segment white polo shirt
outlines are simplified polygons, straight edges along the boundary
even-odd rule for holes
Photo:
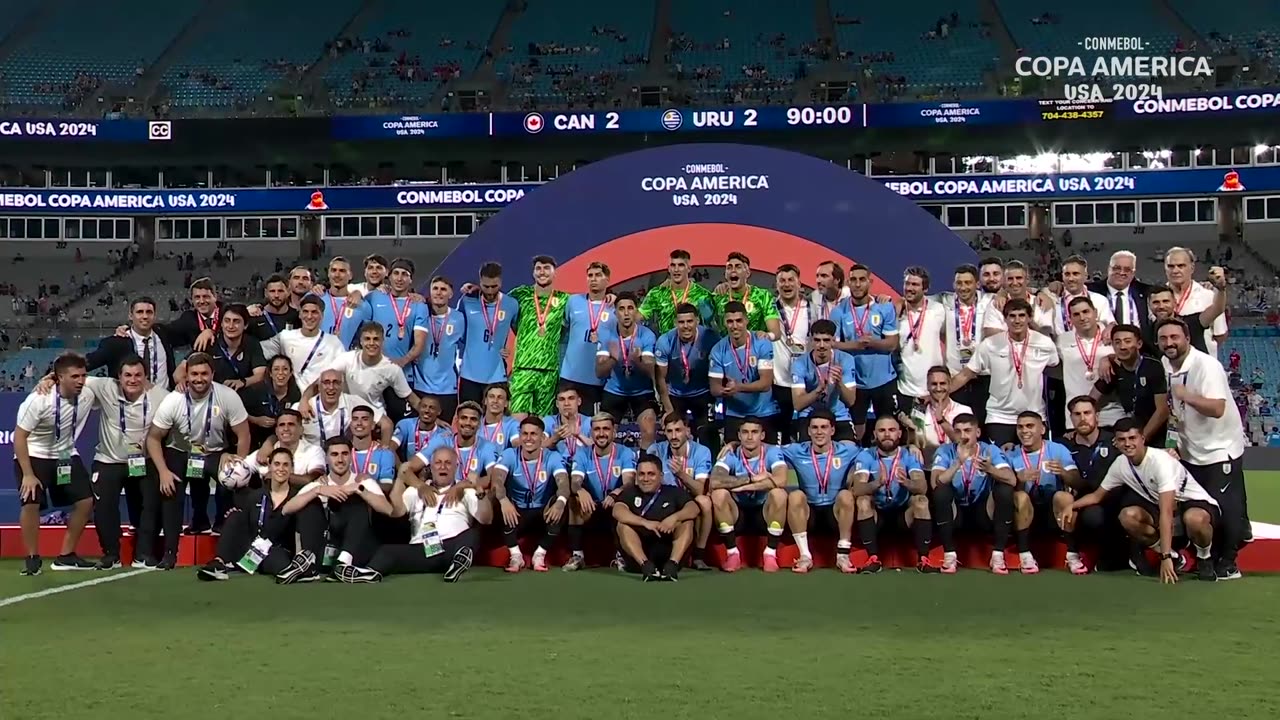
[[[182,392],[170,392],[160,404],[152,421],[152,426],[168,432],[166,446],[184,452],[190,451],[192,444],[200,445],[205,451],[214,452],[228,449],[228,428],[248,421],[248,414],[238,394],[233,390],[221,384],[214,383],[204,397],[197,400]]]
[[[132,402],[126,400],[117,380],[103,377],[87,377],[85,387],[101,413],[99,423],[99,437],[94,459],[100,463],[125,464],[132,453],[142,451],[151,421],[161,404],[169,393],[158,385],[154,385]]]
[[[1047,416],[1044,387],[1044,370],[1059,365],[1059,356],[1054,342],[1042,333],[1030,331],[1024,341],[1011,346],[1008,334],[1004,333],[985,338],[966,367],[974,374],[990,376],[990,389],[986,409],[986,422],[998,424],[1016,424],[1017,415],[1027,410],[1037,412],[1043,418]],[[1022,373],[1015,372],[1015,353]]]
[[[291,360],[295,376],[300,387],[304,389],[318,380],[323,370],[331,366],[345,350],[341,340],[333,334],[321,332],[309,337],[304,335],[302,329],[288,329],[261,343],[264,356],[268,359],[277,354],[283,354]]]
[[[365,363],[362,357],[362,351],[358,349],[341,353],[327,369],[337,370],[343,374],[347,391],[375,410],[379,418],[385,411],[385,405],[382,394],[385,389],[391,388],[397,397],[406,398],[412,393],[402,369],[382,355],[377,362],[371,365]]]
[[[956,417],[962,414],[972,414],[972,410],[969,406],[950,400],[940,416],[936,416],[931,406],[913,409],[911,416],[913,422],[923,435],[926,447],[931,448],[936,448],[951,441],[942,430],[940,426],[943,420],[949,423],[953,422]]]
[[[308,474],[316,470],[324,471],[327,467],[327,460],[321,448],[303,439],[299,441],[298,446],[293,452],[293,473],[300,476]],[[265,464],[259,464],[255,466],[259,475],[264,478],[269,476],[269,467]],[[273,446],[273,450],[281,446],[278,440]]]
[[[1213,305],[1216,292],[1193,280],[1185,299],[1178,293],[1174,293],[1175,307],[1174,314],[1178,316],[1201,313]],[[1225,313],[1218,316],[1204,332],[1205,345],[1209,355],[1216,359],[1218,354],[1218,343],[1214,340],[1214,336],[1228,334],[1229,329]]]
[[[427,523],[434,523],[442,541],[456,536],[469,529],[478,511],[480,501],[473,489],[466,489],[460,502],[445,506],[443,500],[444,490],[440,490],[435,504],[429,505],[420,498],[417,488],[409,487],[403,492],[403,502],[410,520],[411,529],[410,544],[423,544]]]
[[[978,293],[973,306],[963,305],[955,293],[946,293],[939,296],[937,300],[943,306],[945,313],[944,323],[946,335],[945,354],[946,366],[953,375],[963,368],[982,339],[986,315],[990,312],[996,312],[992,306],[993,295]]]
[[[1058,336],[1057,344],[1061,359],[1063,379],[1067,401],[1079,396],[1088,396],[1097,381],[1099,368],[1114,352],[1111,346],[1105,342],[1101,329],[1096,329],[1093,340],[1081,339],[1073,329]],[[1098,408],[1099,425],[1110,426],[1126,415],[1119,402],[1113,400]],[[1066,413],[1067,428],[1072,426],[1069,409]],[[1091,372],[1094,379],[1088,379]]]
[[[92,393],[83,391],[74,399],[60,398],[56,386],[52,392],[43,395],[30,393],[19,406],[16,417],[16,426],[28,432],[28,449],[30,457],[44,459],[58,459],[62,452],[78,455],[74,444],[83,431],[93,407],[94,399]]]
[[[1068,331],[1066,319],[1069,319],[1069,310],[1068,306],[1075,297],[1088,297],[1095,310],[1098,326],[1107,326],[1116,322],[1107,297],[1099,293],[1088,291],[1079,295],[1069,295],[1064,292],[1064,296],[1055,303],[1053,314],[1053,326],[1055,335],[1060,336]]]
[[[1244,453],[1244,431],[1239,412],[1232,398],[1226,371],[1218,360],[1204,352],[1191,348],[1180,369],[1175,372],[1167,356],[1161,360],[1169,381],[1169,402],[1171,406],[1171,417],[1176,419],[1179,452],[1183,460],[1193,465],[1207,465],[1237,461]],[[1208,398],[1225,400],[1225,411],[1220,419],[1204,415],[1186,403],[1176,399],[1173,394],[1174,385],[1185,385],[1193,393]]]
[[[1206,502],[1215,506],[1219,505],[1191,475],[1181,463],[1168,453],[1158,448],[1147,448],[1142,461],[1135,467],[1127,457],[1121,457],[1112,463],[1100,486],[1104,490],[1112,490],[1127,486],[1150,503],[1159,504],[1159,495],[1163,492],[1173,491],[1178,502],[1192,500]]]
[[[344,434],[350,425],[353,408],[366,404],[362,399],[347,393],[341,393],[334,408],[326,409],[322,398],[317,396],[308,404],[314,415],[313,420],[302,423],[302,439],[320,446],[329,438]],[[381,419],[383,412],[375,406],[374,411],[375,422]],[[301,410],[301,402],[292,405],[295,410]]]
[[[927,395],[927,375],[930,368],[944,364],[945,358],[941,337],[947,320],[947,312],[942,302],[926,297],[922,309],[917,313],[904,305],[898,317],[901,362],[898,371],[898,392],[909,397],[918,398]]]

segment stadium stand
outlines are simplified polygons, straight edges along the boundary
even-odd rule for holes
[[[1144,51],[1150,55],[1166,55],[1174,51],[1179,35],[1164,19],[1154,3],[1116,3],[1105,0],[1080,0],[1046,10],[1040,6],[1028,7],[1023,3],[1009,2],[999,3],[1004,19],[1016,43],[1027,55],[1054,57],[1080,57],[1087,62],[1100,55],[1115,55],[1110,53],[1087,50],[1082,44],[1085,37],[1139,37],[1148,44]]]
[[[1242,53],[1249,57],[1269,62],[1274,61],[1276,52],[1280,47],[1280,7],[1267,0],[1242,0],[1232,3],[1232,12],[1226,12],[1219,6],[1194,0],[1170,0],[1170,5],[1179,16],[1203,35],[1214,51],[1226,54]]]

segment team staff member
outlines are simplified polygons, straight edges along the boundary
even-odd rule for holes
[[[340,339],[335,335],[320,330],[323,317],[323,302],[318,296],[310,295],[303,298],[298,308],[300,328],[284,330],[261,344],[263,353],[271,356],[282,354],[290,359],[300,388],[306,388],[317,380],[323,370],[331,366],[345,350]]]
[[[386,283],[390,264],[385,256],[376,253],[365,256],[362,264],[363,272],[363,282],[349,284],[349,291],[354,295],[365,298],[375,291],[383,288]]]
[[[1053,302],[1053,328],[1055,337],[1061,337],[1075,326],[1071,305],[1077,299],[1087,300],[1094,311],[1095,324],[1104,328],[1116,322],[1105,296],[1088,288],[1085,283],[1088,278],[1088,264],[1086,259],[1079,255],[1072,255],[1063,261],[1061,270],[1062,288],[1060,295],[1055,297],[1047,291],[1042,291],[1042,297],[1046,297]]]
[[[322,446],[329,438],[345,435],[349,428],[354,409],[364,404],[360,398],[343,392],[344,383],[342,373],[336,370],[329,369],[320,374],[317,381],[320,390],[318,395],[310,401],[312,413],[302,413],[304,420],[303,431],[305,440]],[[301,400],[291,408],[301,411]]]
[[[810,532],[826,535],[837,535],[836,558],[837,570],[851,574],[857,570],[850,559],[855,512],[855,500],[847,482],[861,448],[852,443],[832,441],[836,430],[836,420],[830,411],[818,409],[808,416],[806,432],[808,440],[783,447],[783,457],[795,472],[798,488],[790,491],[788,497],[787,523],[801,556],[793,567],[794,573],[808,573],[814,566],[808,538]]]
[[[697,307],[685,302],[674,309],[675,328],[663,334],[655,343],[655,378],[658,398],[665,416],[674,413],[686,418],[699,442],[708,447],[718,447],[711,421],[710,368],[710,354],[720,340],[717,333],[701,324]]]
[[[869,557],[857,573],[876,574],[884,568],[878,554],[878,535],[888,525],[912,531],[917,553],[917,571],[923,573],[937,573],[940,569],[928,559],[932,527],[927,494],[928,483],[923,467],[913,453],[901,445],[901,427],[894,416],[876,418],[873,430],[875,446],[862,451],[855,460],[852,475],[852,489],[855,500],[856,520],[861,541]]]
[[[596,373],[605,380],[600,409],[621,421],[630,418],[640,426],[641,447],[649,447],[655,440],[657,420],[653,405],[656,337],[650,329],[637,323],[638,315],[636,298],[633,293],[623,292],[615,299],[616,328],[602,338],[596,360]]]
[[[453,293],[453,284],[446,278],[437,275],[430,283],[426,328],[428,333],[426,350],[420,355],[410,374],[410,384],[419,395],[434,397],[440,405],[442,417],[448,422],[453,419],[458,403],[458,360],[464,336],[465,322],[462,312],[449,306]]]
[[[775,275],[776,297],[775,303],[780,322],[781,335],[774,342],[774,398],[779,407],[780,445],[788,444],[796,437],[790,420],[795,416],[791,385],[793,359],[803,354],[808,346],[810,320],[810,306],[804,295],[800,280],[800,271],[797,266],[789,263],[780,265]]]
[[[1212,546],[1216,525],[1220,519],[1220,507],[1211,495],[1172,456],[1160,450],[1147,448],[1141,428],[1136,421],[1126,418],[1117,423],[1115,430],[1117,448],[1126,457],[1111,466],[1098,489],[1075,501],[1063,516],[1064,527],[1071,527],[1075,513],[1103,502],[1107,495],[1122,488],[1126,489],[1121,521],[1132,540],[1132,556],[1135,569],[1141,574],[1154,574],[1146,560],[1145,548],[1157,549],[1161,558],[1159,574],[1162,583],[1176,583],[1183,559],[1173,548],[1174,539],[1185,532],[1195,547],[1198,579],[1205,581],[1221,580],[1212,560]]]
[[[832,320],[818,319],[810,327],[810,350],[792,358],[791,381],[792,406],[798,417],[791,422],[794,436],[798,438],[806,437],[809,416],[820,410],[832,413],[836,420],[836,441],[855,441],[856,437],[852,422],[852,410],[857,401],[854,357],[842,351],[834,350],[836,327]]]
[[[57,385],[50,394],[30,393],[18,408],[13,439],[15,474],[19,479],[20,525],[25,557],[22,575],[35,576],[42,572],[42,561],[39,555],[40,512],[50,506],[72,508],[60,552],[51,567],[55,570],[75,570],[94,569],[94,564],[79,557],[75,551],[93,508],[90,479],[79,457],[75,444],[83,430],[94,403],[94,395],[83,391],[88,373],[85,357],[72,353],[60,355],[54,362],[52,371]]]
[[[1106,295],[1111,313],[1118,323],[1131,325],[1139,327],[1141,336],[1146,337],[1150,329],[1150,319],[1147,301],[1151,286],[1135,279],[1137,256],[1125,249],[1111,254],[1108,265],[1108,274],[1105,280],[1094,281],[1087,284],[1089,291]]]
[[[854,359],[854,376],[859,392],[851,413],[856,437],[862,442],[866,434],[866,422],[869,408],[874,409],[876,417],[897,414],[897,373],[893,361],[893,354],[899,350],[899,330],[896,312],[892,304],[876,302],[871,295],[870,271],[865,266],[855,265],[849,271],[850,298],[842,302],[832,320],[839,330],[835,349],[850,353]]]
[[[299,309],[303,298],[311,293],[315,285],[310,269],[303,266],[296,266],[291,269],[288,278],[289,304],[294,310]]]
[[[187,360],[186,391],[168,393],[156,410],[147,436],[148,478],[143,487],[143,526],[139,531],[138,555],[144,562],[162,569],[173,569],[176,563],[186,492],[189,488],[193,507],[190,534],[207,533],[211,527],[208,517],[209,483],[216,479],[223,454],[229,450],[229,440],[234,439],[234,456],[243,458],[249,455],[251,446],[247,412],[238,395],[228,387],[213,382],[212,360],[204,353],[193,353]],[[230,492],[219,483],[215,497],[216,517],[221,521],[231,506]],[[156,556],[157,516],[162,520],[165,541],[163,557]]]
[[[172,372],[177,367],[173,354],[174,343],[165,337],[165,327],[155,322],[155,300],[146,296],[140,296],[131,301],[128,326],[117,329],[116,335],[102,339],[96,347],[87,355],[87,367],[90,372],[105,367],[111,377],[118,377],[120,364],[127,357],[135,355],[142,358],[148,381],[166,390],[172,388]]]
[[[504,537],[510,556],[506,572],[517,573],[527,567],[518,542],[520,535],[541,532],[542,537],[532,558],[532,568],[539,572],[547,572],[546,555],[560,531],[569,495],[569,474],[561,455],[541,446],[546,435],[544,423],[534,415],[522,419],[520,427],[520,445],[506,450],[492,472],[492,484],[495,499],[500,508],[504,527]]]
[[[1133,417],[1143,424],[1148,444],[1157,447],[1165,447],[1165,430],[1168,417],[1167,378],[1160,362],[1146,357],[1141,332],[1136,325],[1118,324],[1111,328],[1111,344],[1114,354],[1109,359],[1111,376],[1107,379],[1099,378],[1088,394],[1096,401],[1104,397],[1111,398],[1119,405],[1124,415]],[[1102,418],[1103,425],[1113,425],[1118,418]]]
[[[957,441],[941,446],[934,457],[931,478],[932,492],[932,513],[944,552],[941,573],[954,574],[959,566],[954,535],[957,527],[974,529],[995,539],[989,566],[994,574],[1003,575],[1008,573],[1003,553],[1013,523],[1015,475],[1002,451],[997,446],[979,440],[981,432],[975,417],[961,414],[952,422]]]
[[[479,431],[483,412],[476,403],[466,402],[459,406],[456,422],[457,433],[436,433],[425,449],[412,456],[401,467],[401,473],[417,476],[428,467],[433,452],[442,447],[451,447],[458,458],[458,474],[454,482],[478,488],[488,488],[488,482],[482,483],[482,479],[489,477],[500,458],[504,449],[480,436]]]
[[[320,327],[323,332],[336,336],[344,350],[352,347],[357,341],[357,332],[362,325],[371,320],[370,306],[363,301],[362,293],[349,283],[352,275],[349,261],[345,257],[337,256],[330,260],[327,270],[328,289],[318,293],[323,310],[323,317]]]
[[[1067,488],[1076,499],[1097,489],[1110,466],[1120,454],[1114,443],[1113,431],[1098,426],[1096,401],[1087,395],[1070,399],[1067,404],[1073,428],[1063,438],[1063,444],[1070,452],[1080,474],[1080,484]],[[1069,565],[1076,561],[1083,563],[1078,547],[1080,537],[1090,537],[1100,540],[1099,569],[1122,568],[1129,557],[1126,552],[1116,556],[1114,549],[1124,550],[1125,546],[1110,541],[1124,539],[1118,522],[1119,506],[1112,502],[1105,510],[1102,506],[1094,506],[1077,511],[1074,516],[1074,527],[1066,533],[1067,561]]]
[[[570,384],[577,389],[588,415],[598,412],[604,380],[596,373],[596,360],[602,334],[612,331],[616,324],[616,315],[607,293],[611,272],[609,266],[599,261],[588,264],[586,275],[588,293],[569,296],[566,302],[565,319],[566,342],[560,369],[561,385]]]
[[[1156,331],[1164,357],[1162,362],[1169,379],[1172,408],[1170,416],[1169,438],[1193,479],[1209,493],[1221,510],[1221,534],[1216,569],[1218,579],[1228,580],[1242,577],[1236,563],[1237,551],[1245,536],[1244,529],[1248,523],[1243,463],[1244,433],[1240,417],[1234,405],[1226,371],[1213,356],[1191,348],[1189,330],[1181,321],[1170,319],[1156,323]]]
[[[385,544],[377,549],[367,567],[342,565],[336,575],[340,581],[351,583],[375,583],[392,574],[441,574],[444,582],[457,582],[473,563],[475,550],[480,540],[479,526],[491,524],[494,509],[482,490],[466,488],[459,499],[452,500],[448,492],[458,472],[458,459],[451,447],[436,448],[431,455],[429,483],[407,488],[403,479],[398,477],[390,495],[392,518],[407,518],[411,528],[409,541],[405,543]]]
[[[649,452],[664,462],[662,482],[667,485],[682,487],[693,497],[700,510],[695,527],[697,532],[692,557],[694,570],[705,571],[712,569],[705,563],[705,550],[713,525],[713,506],[709,496],[707,485],[714,461],[713,454],[708,447],[690,439],[689,425],[682,416],[673,413],[664,416],[662,423],[665,439],[654,444]]]
[[[297,309],[291,306],[288,280],[282,275],[274,274],[267,278],[264,289],[265,304],[260,306],[255,305],[248,308],[252,318],[246,332],[260,342],[264,342],[286,330],[300,327],[300,320]]]
[[[676,327],[676,316],[681,306],[687,304],[693,306],[698,314],[699,324],[711,327],[716,324],[712,293],[691,278],[691,255],[687,250],[677,249],[670,252],[667,279],[657,288],[647,293],[639,309],[640,314],[658,335],[665,335]]]
[[[711,471],[709,485],[714,518],[727,553],[723,571],[736,572],[743,562],[735,539],[738,532],[754,536],[767,535],[767,544],[763,560],[763,571],[778,572],[777,547],[783,531],[787,508],[788,467],[779,448],[764,443],[766,427],[758,418],[746,418],[739,426],[736,446],[722,455]]]
[[[1213,306],[1215,302],[1215,292],[1194,280],[1196,257],[1190,249],[1175,247],[1167,251],[1164,262],[1167,282],[1174,298],[1173,315],[1178,316],[1193,315]],[[1216,359],[1219,343],[1225,341],[1229,330],[1225,314],[1218,313],[1212,318],[1204,332],[1204,352]],[[1211,270],[1211,283],[1220,290],[1225,287],[1225,273],[1217,274]],[[1153,314],[1157,311],[1153,302],[1152,309]]]
[[[815,270],[815,288],[810,297],[810,317],[812,322],[821,319],[832,319],[842,300],[848,298],[850,293],[849,288],[845,281],[845,274],[843,268],[836,261],[827,261],[819,264]]]
[[[343,437],[329,438],[324,448],[327,464],[327,472],[315,481],[302,487],[294,500],[299,506],[315,502],[324,509],[327,521],[327,535],[321,565],[336,578],[341,579],[343,566],[364,566],[378,546],[372,534],[371,512],[376,508],[380,514],[389,515],[392,508],[379,483],[367,475],[359,475],[354,471],[351,441]]]
[[[1192,347],[1217,358],[1216,352],[1208,353],[1211,342],[1216,349],[1216,342],[1212,339],[1218,328],[1225,328],[1225,322],[1218,323],[1226,311],[1228,299],[1225,269],[1215,266],[1209,270],[1209,284],[1215,289],[1211,292],[1199,283],[1195,283],[1179,294],[1172,287],[1162,286],[1151,287],[1148,292],[1151,311],[1156,322],[1175,317],[1186,323],[1191,334]],[[1143,338],[1150,338],[1149,347],[1158,348],[1153,326],[1149,335]]]
[[[414,264],[406,258],[397,258],[392,261],[385,290],[381,289],[371,290],[364,301],[369,307],[370,319],[385,329],[383,349],[387,357],[407,374],[411,373],[418,360],[426,350],[428,342],[428,308],[413,292],[413,280]]]
[[[613,504],[626,487],[635,481],[635,454],[632,449],[616,443],[616,419],[607,413],[599,413],[591,419],[591,444],[579,448],[572,460],[570,510],[567,532],[571,557],[562,570],[571,572],[585,568],[585,556],[583,550],[583,538],[586,528],[591,525],[601,525],[612,528],[608,522]]]
[[[403,407],[386,406],[384,395],[387,390],[417,412],[419,399],[410,389],[402,369],[382,354],[384,331],[382,327],[370,322],[361,327],[359,334],[360,349],[347,351],[338,356],[329,369],[338,370],[342,375],[347,391],[374,409],[377,415],[382,438],[389,439],[393,431],[393,420],[390,415],[395,414],[395,421],[405,415]],[[299,408],[305,419],[309,419],[312,408],[311,402],[318,392],[317,384],[313,384],[304,390]]]
[[[1014,498],[1015,508],[1015,539],[1019,555],[1020,571],[1024,574],[1039,573],[1039,566],[1031,550],[1030,539],[1033,523],[1037,523],[1043,529],[1058,528],[1059,519],[1074,500],[1069,489],[1081,487],[1081,477],[1073,457],[1068,448],[1059,443],[1045,440],[1046,427],[1042,417],[1030,411],[1019,414],[1017,424],[1018,448],[1005,454],[1018,481]],[[1074,560],[1068,557],[1067,570],[1076,575],[1088,574],[1088,568],[1078,556]],[[1066,528],[1061,528],[1064,534],[1071,534]]]
[[[479,270],[478,296],[468,296],[464,291],[457,308],[464,318],[464,335],[460,366],[459,401],[483,402],[485,388],[496,383],[507,383],[507,343],[519,319],[520,307],[516,300],[502,292],[502,266],[491,262],[483,264]]]
[[[625,570],[640,574],[643,581],[677,581],[682,560],[694,538],[693,521],[700,515],[700,509],[685,490],[662,482],[663,468],[661,459],[644,454],[636,462],[636,481],[624,489],[611,508],[616,525],[618,541],[624,557]]]
[[[951,376],[946,366],[936,366],[930,369],[927,377],[928,397],[924,403],[915,407],[906,419],[900,414],[898,419],[916,427],[916,444],[922,451],[926,451],[930,454],[942,445],[956,441],[956,434],[952,423],[960,414],[973,414],[971,408],[954,400],[950,393]]]
[[[944,303],[931,300],[928,295],[930,280],[927,270],[919,265],[906,268],[903,283],[903,298],[896,312],[900,322],[905,322],[905,333],[902,337],[899,352],[900,362],[898,376],[899,409],[906,413],[919,400],[928,396],[927,380],[930,369],[943,363],[945,351],[943,345],[947,317]]]
[[[223,308],[216,338],[208,352],[213,361],[214,381],[238,391],[248,386],[258,384],[265,379],[267,362],[259,342],[246,334],[245,329],[249,316],[246,307],[237,303]],[[179,365],[174,377],[181,383],[186,371],[186,364]]]
[[[216,287],[210,278],[205,277],[195,280],[190,287],[190,297],[192,308],[181,313],[177,319],[167,324],[165,335],[172,340],[173,348],[191,347],[193,351],[204,352],[211,350],[217,338],[221,320],[222,303],[218,300]]]
[[[1055,429],[1054,436],[1060,436],[1070,424],[1069,410],[1065,407],[1067,399],[1089,394],[1094,388],[1096,383],[1111,376],[1113,365],[1110,360],[1114,350],[1107,342],[1107,334],[1101,326],[1093,303],[1088,297],[1078,296],[1067,302],[1070,327],[1057,336],[1057,345],[1061,363],[1062,379],[1065,395],[1061,402],[1064,421],[1063,429]],[[1099,410],[1100,421],[1109,426],[1125,415],[1122,406],[1111,398]]]
[[[986,312],[983,317],[983,337],[1002,334],[1009,329],[1003,310],[1009,301],[1020,300],[1026,303],[1031,309],[1028,313],[1028,327],[1042,333],[1049,337],[1053,337],[1053,311],[1051,302],[1040,303],[1028,284],[1026,264],[1018,260],[1011,260],[1004,264],[1002,272],[1003,286],[991,299],[991,307],[996,312]],[[983,265],[984,282],[986,278],[987,266]]]
[[[246,387],[240,391],[241,398],[249,415],[251,441],[259,446],[271,434],[276,420],[284,410],[295,406],[301,399],[301,392],[294,377],[292,363],[286,355],[276,355],[267,362],[267,381]]]
[[[273,437],[264,442],[254,458],[260,477],[267,477],[272,472],[269,464],[272,453],[276,450],[282,448],[290,451],[294,466],[289,481],[294,486],[306,486],[326,473],[326,458],[321,448],[302,439],[301,416],[296,410],[284,410],[278,420]]]
[[[711,350],[709,374],[711,395],[724,400],[724,437],[736,437],[739,425],[748,417],[760,418],[766,422],[769,436],[775,437],[778,408],[772,397],[773,375],[772,363],[773,351],[772,341],[753,335],[748,329],[746,308],[741,302],[728,302],[724,308],[723,322],[728,334]]]

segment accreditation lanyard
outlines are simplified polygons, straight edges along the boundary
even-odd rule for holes
[[[308,367],[309,367],[325,337],[325,334],[322,330],[318,335],[315,342],[312,347],[301,366],[298,372],[299,376],[305,374]]]
[[[120,430],[127,440],[128,434],[126,418],[126,414],[125,403],[121,402],[119,406],[119,420]],[[141,429],[145,429],[148,423],[147,420],[149,404],[148,398],[145,391],[141,397],[142,405],[142,416]]]
[[[214,391],[211,387],[206,398],[206,410],[204,424],[198,440],[194,429],[193,416],[194,402],[190,394],[186,393],[186,412],[188,428],[188,439],[192,444],[203,445],[208,436],[213,424]]]
[[[315,406],[315,415],[321,444],[323,445],[326,439],[325,424],[325,417],[321,401],[318,397],[314,400]],[[345,412],[340,403],[337,413],[339,419],[338,428],[334,435],[335,436],[341,435],[346,427],[346,421]],[[341,398],[338,402],[341,403]]]
[[[55,391],[54,411],[55,421],[54,434],[55,446],[61,443],[61,407],[62,399],[61,394]],[[72,410],[71,417],[70,445],[74,445],[75,431],[78,420],[78,396],[71,401]]]

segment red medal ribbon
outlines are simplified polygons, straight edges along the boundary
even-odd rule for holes
[[[810,454],[814,469],[818,482],[820,494],[826,495],[830,479],[831,468],[835,451],[834,446],[829,446],[826,453],[827,456],[825,465],[821,471],[819,471],[818,455],[814,452],[813,444],[810,444]]]
[[[1040,485],[1039,458],[1037,457],[1037,463],[1033,466],[1027,453],[1025,448],[1020,447],[1020,451],[1024,462],[1024,469],[1029,470],[1035,468],[1037,472],[1034,482],[1034,486],[1038,487]],[[1032,456],[1040,456],[1043,453],[1044,447],[1032,454]]]
[[[802,311],[806,308],[806,304],[802,298],[799,298],[794,312],[790,312],[786,306],[780,302],[779,303],[783,310],[784,329],[786,332],[786,340],[789,342],[793,341],[793,334],[795,330]]]
[[[1102,333],[1095,330],[1095,335],[1092,342],[1091,352],[1086,353],[1083,345],[1078,334],[1075,337],[1075,343],[1088,372],[1093,373],[1097,354],[1099,350],[1102,337]]]
[[[529,497],[530,504],[536,496],[538,488],[538,477],[542,474],[543,461],[545,453],[540,449],[535,468],[531,475],[528,463],[521,454],[521,462],[528,487]]]
[[[340,307],[336,302],[334,296],[330,293],[329,298],[330,309],[334,317],[334,333],[336,334],[340,332],[346,308],[348,301],[348,297],[344,296]]]
[[[742,382],[749,382],[749,372],[752,365],[751,362],[752,358],[751,347],[752,340],[749,336],[744,346],[745,356],[744,360],[739,360],[738,350],[731,343],[730,350],[735,364],[738,368],[742,377]]]
[[[937,437],[939,444],[948,442],[949,440],[943,428],[943,422],[946,418],[947,410],[952,405],[949,399],[947,406],[942,409],[941,419],[931,404],[928,408],[928,412]]]
[[[217,331],[219,324],[220,312],[216,305],[214,310],[211,314],[207,325],[203,314],[196,311],[197,322],[201,331],[210,330]]]
[[[437,349],[440,347],[446,323],[444,316],[438,316],[433,314],[429,319],[429,326],[432,337],[433,347]],[[439,319],[439,323],[437,323],[437,316]]]
[[[411,300],[406,297],[403,312],[397,304],[395,296],[389,296],[393,311],[399,330],[399,337],[403,338],[405,335],[405,325],[411,309]]]
[[[857,310],[859,306],[855,306],[851,305],[851,312],[854,325],[854,339],[861,337],[865,332],[865,328],[871,314],[871,307],[869,303],[865,308],[860,321]]]
[[[742,450],[739,448],[739,455],[740,461],[748,475],[749,478],[764,472],[765,462],[765,453],[762,446],[759,450],[758,462],[755,470],[752,469],[749,461]]]
[[[599,453],[592,452],[592,458],[602,490],[602,497],[610,492],[610,479],[616,455],[616,445],[611,442],[608,457],[608,463],[603,467],[601,466]]]
[[[633,327],[630,338],[630,346],[627,342],[628,338],[624,337],[619,333],[620,354],[621,354],[625,373],[630,375],[631,367],[630,355],[635,346],[638,333],[638,327]]]
[[[491,319],[486,302],[481,297],[480,302],[485,330],[486,328],[490,338],[489,343],[491,346],[496,338],[496,331],[499,321],[498,317],[500,312],[499,308],[502,297],[500,293],[498,299],[493,305],[494,311]]]
[[[598,331],[598,328],[602,321],[603,315],[607,307],[605,301],[599,301],[599,310],[594,309],[594,302],[588,299],[588,309],[590,332],[595,335]]]
[[[1175,307],[1175,315],[1182,315],[1184,306],[1188,300],[1194,285],[1194,281],[1188,281],[1187,287],[1180,295]]]
[[[366,453],[363,467],[360,465],[358,452],[353,452],[352,464],[355,470],[357,477],[366,473],[374,453],[379,447],[379,443],[372,443]]]
[[[532,299],[535,310],[535,318],[540,334],[545,334],[548,317],[551,308],[554,295],[549,298],[547,304],[544,308],[539,301],[539,295],[536,289],[532,292]]]
[[[1017,380],[1017,386],[1020,390],[1024,385],[1024,376],[1025,358],[1029,345],[1029,336],[1025,338],[1020,352],[1016,351],[1014,342],[1010,334],[1006,333],[1008,342],[1010,349],[1010,357]]]
[[[679,350],[685,369],[685,383],[691,383],[691,371],[690,354],[697,343],[698,339],[699,331],[695,328],[695,335],[693,339],[687,347],[683,342],[680,342],[678,337],[676,338],[679,345]]]
[[[689,281],[689,283],[684,289],[682,294],[678,297],[677,296],[674,288],[669,288],[670,295],[673,309],[678,308],[680,304],[687,302],[692,286],[692,281]]]
[[[928,308],[928,300],[926,297],[922,303],[920,312],[913,319],[911,310],[907,307],[908,327],[908,339],[910,339],[917,350],[919,349],[919,341],[925,316],[926,316]]]
[[[883,488],[888,499],[891,500],[893,496],[892,488],[896,477],[896,473],[900,465],[902,456],[902,451],[900,447],[894,454],[892,465],[887,468],[887,474],[884,458],[879,458],[878,462],[882,473]]]
[[[459,467],[461,468],[464,479],[470,471],[470,461],[479,445],[474,441],[470,448],[466,448],[468,452],[464,460],[463,449],[458,442],[459,438],[455,435],[453,439],[453,447],[459,459]]]
[[[976,475],[977,471],[976,458],[971,458],[966,464],[962,464],[961,471],[962,481],[966,499],[970,497],[970,490],[973,479]],[[981,452],[979,447],[979,457]]]

